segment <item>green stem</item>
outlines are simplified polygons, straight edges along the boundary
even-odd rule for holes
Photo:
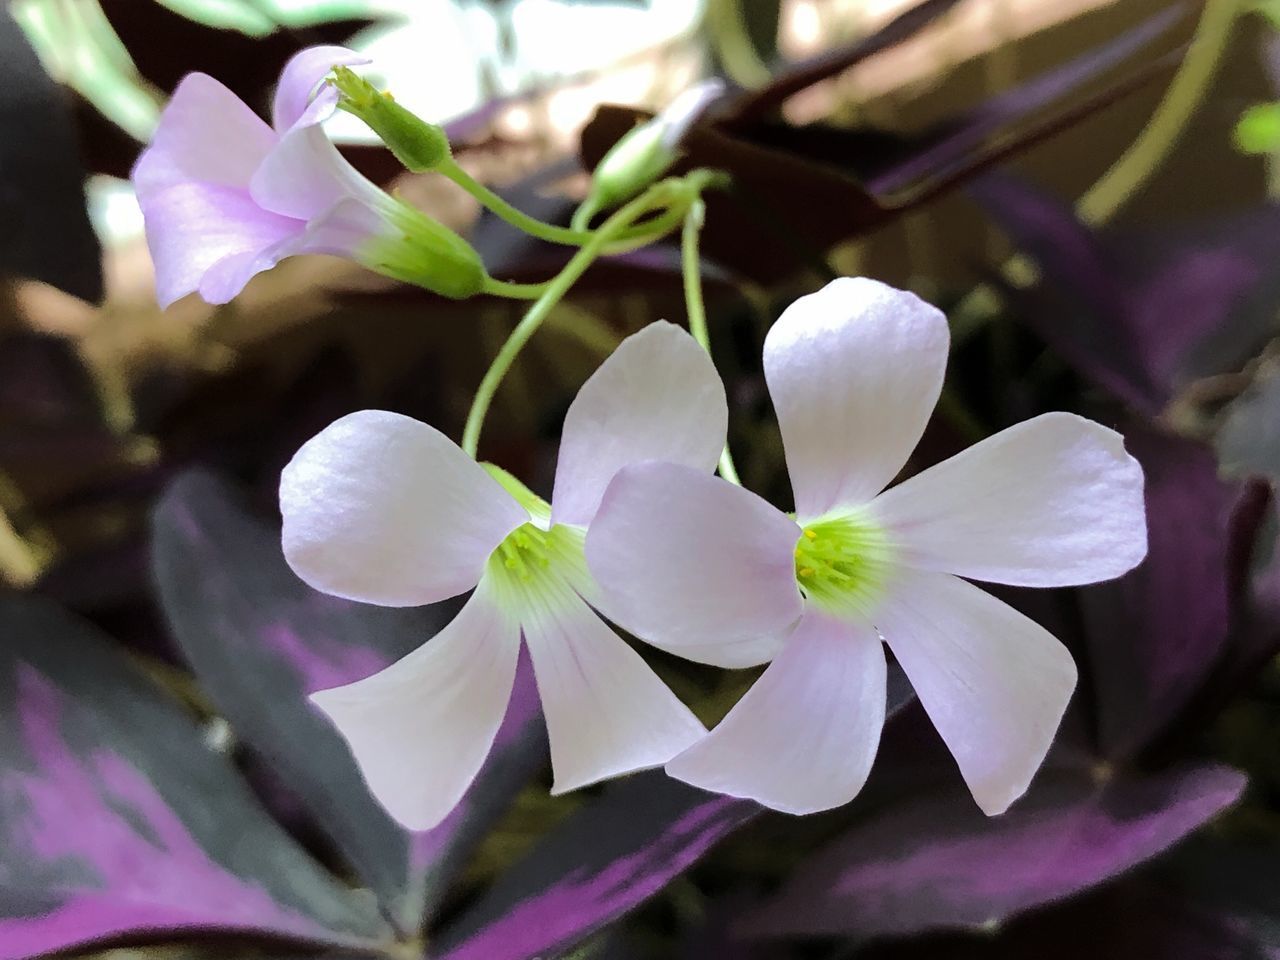
[[[595,260],[605,252],[611,240],[615,239],[639,217],[665,200],[672,184],[664,183],[655,186],[611,215],[574,255],[559,274],[548,283],[541,295],[531,306],[502,347],[479,385],[464,427],[461,448],[473,457],[477,454],[480,432],[496,391],[521,350],[538,329],[551,311]]]
[[[534,284],[526,283],[513,283],[499,280],[486,276],[482,292],[492,295],[511,299],[530,300],[536,299],[543,294],[548,286],[547,282]]]
[[[699,235],[705,216],[705,205],[700,197],[696,197],[685,212],[681,243],[681,257],[684,292],[690,333],[703,349],[710,355],[710,343],[701,280],[699,257]],[[719,458],[719,472],[725,480],[740,486],[741,482],[727,444]]]
[[[1129,201],[1162,165],[1199,105],[1203,102],[1225,52],[1234,20],[1239,13],[1243,0],[1207,0],[1192,45],[1147,125],[1116,162],[1077,200],[1076,213],[1081,221],[1094,227],[1106,223]],[[951,311],[953,346],[968,338],[999,312],[1001,297],[990,284],[979,284]],[[1018,253],[1000,267],[1005,280],[1023,289],[1035,281],[1036,271],[1032,260]]]
[[[1155,112],[1137,138],[1126,151],[1077,203],[1077,213],[1085,223],[1096,225],[1110,220],[1119,209],[1126,204],[1161,165],[1184,131],[1188,120],[1203,101],[1221,62],[1229,40],[1232,25],[1242,6],[1241,0],[1207,0],[1190,48]]]
[[[506,201],[496,193],[477,181],[450,158],[439,164],[434,170],[452,181],[473,197],[482,205],[507,222],[530,235],[555,243],[574,246],[583,246],[592,238],[590,232],[552,225],[527,215]]]

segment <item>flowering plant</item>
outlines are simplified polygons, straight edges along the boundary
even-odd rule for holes
[[[536,957],[747,957],[1262,956],[1276,947],[1268,878],[1275,853],[1272,660],[1280,644],[1270,428],[1277,222],[1270,207],[1185,237],[1120,231],[1105,224],[1136,190],[1130,152],[1071,209],[989,164],[1106,107],[1149,72],[1103,80],[1168,37],[1179,18],[1170,10],[1108,35],[1085,54],[912,134],[800,121],[851,66],[964,19],[930,1],[850,47],[739,86],[719,76],[674,92],[656,114],[606,106],[581,133],[585,175],[565,180],[562,163],[501,194],[481,181],[467,125],[429,123],[373,81],[366,58],[337,43],[273,48],[271,95],[215,68],[180,81],[131,172],[156,273],[162,332],[188,331],[190,355],[155,334],[114,365],[104,339],[123,308],[75,304],[79,340],[0,335],[0,575],[25,585],[0,597],[0,960],[120,945],[152,956],[532,960]],[[951,212],[917,205],[959,183],[1022,252],[975,286],[954,267],[996,246],[938,257],[932,229]],[[1166,112],[1221,52],[1222,5],[1211,1]],[[335,146],[330,116],[361,120],[386,148]],[[88,514],[99,541],[77,553],[64,532]],[[883,257],[888,223],[906,231],[907,265]],[[33,311],[53,294],[19,284],[14,304]],[[468,225],[441,198],[462,193],[481,214]],[[741,81],[741,35],[718,61]]]

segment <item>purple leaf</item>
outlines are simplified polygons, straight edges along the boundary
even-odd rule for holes
[[[542,955],[557,955],[654,895],[704,856],[716,842],[756,817],[763,809],[752,802],[706,793],[669,778],[660,771],[650,771],[613,784],[544,839],[492,887],[485,896],[437,941],[440,960],[519,960]],[[915,699],[901,669],[891,663],[886,712],[890,719]]]
[[[65,94],[49,74],[7,7],[0,12],[0,103],[8,133],[0,145],[0,177],[7,186],[0,194],[0,217],[7,226],[0,240],[0,271],[7,277],[29,277],[42,280],[84,299],[98,300],[103,292],[100,246],[87,214],[83,186],[86,173],[81,163],[73,120]]]
[[[371,946],[391,933],[367,901],[355,899],[318,866],[264,813],[225,759],[211,752],[191,720],[93,628],[41,601],[13,596],[0,600],[4,639],[0,657],[0,960],[17,960],[121,935],[152,935],[167,939],[200,931],[255,933],[320,944]]]
[[[1245,783],[1243,775],[1222,766],[1198,764],[1149,775],[1061,768],[1043,771],[1029,794],[1002,817],[986,819],[962,788],[921,795],[855,827],[792,874],[782,890],[744,918],[739,931],[747,936],[846,935],[864,939],[942,929],[975,928],[1001,922],[1027,909],[1068,896],[1114,876],[1164,850],[1237,799]]]
[[[1234,475],[1256,472],[1264,473],[1273,478],[1280,478],[1280,376],[1270,376],[1255,382],[1229,407],[1226,419],[1217,437],[1216,446],[1225,470]]]
[[[1120,579],[1083,589],[1080,595],[1096,701],[1101,753],[1110,758],[1130,756],[1162,731],[1204,684],[1228,645],[1230,605],[1229,526],[1238,491],[1218,478],[1214,457],[1201,445],[1133,428],[1126,433],[1126,445],[1145,471],[1149,553],[1142,565]]]
[[[1067,205],[1032,186],[1004,176],[988,176],[968,189],[1017,245],[1038,262],[1043,279],[1039,287],[1016,295],[1024,321],[1078,371],[1147,415],[1158,415],[1174,394],[1193,377],[1235,370],[1274,333],[1274,315],[1280,294],[1272,266],[1280,254],[1280,209],[1266,208],[1219,223],[1176,232],[1095,231],[1081,224]]]
[[[485,896],[436,942],[440,960],[521,960],[540,955],[555,956],[650,897],[702,857],[716,842],[758,815],[762,808],[753,803],[702,792],[655,772],[640,774],[606,788],[603,794],[542,840],[527,857],[500,878]]]
[[[1108,82],[1101,91],[1082,99],[1078,94],[1141,48],[1169,31],[1178,14],[1166,10],[1081,56],[966,113],[921,136],[906,140],[863,130],[842,130],[820,125],[794,127],[780,123],[703,122],[691,128],[681,145],[685,156],[674,172],[694,167],[722,168],[734,178],[733,191],[709,194],[704,243],[708,256],[760,283],[821,262],[821,253],[842,240],[867,232],[1009,156],[1107,106],[1168,66],[1168,58],[1159,58]],[[607,105],[599,110],[582,133],[581,152],[585,166],[591,166],[646,113]]]
[[[886,942],[857,953],[860,960],[1078,960],[1210,960],[1264,960],[1275,955],[1260,951],[1260,941],[1236,918],[1149,880],[1136,878],[1018,919],[997,929]]]
[[[154,571],[166,617],[203,687],[239,733],[276,767],[364,880],[376,893],[402,931],[417,932],[428,900],[435,905],[450,874],[545,758],[535,688],[527,662],[520,672],[507,716],[485,769],[451,817],[431,831],[410,835],[391,819],[370,795],[344,742],[306,698],[307,693],[368,677],[429,640],[447,621],[456,604],[414,609],[392,609],[344,601],[316,592],[300,581],[284,562],[277,528],[252,518],[226,484],[204,473],[189,473],[173,482],[154,513]]]
[[[746,94],[735,104],[728,122],[732,125],[766,116],[794,95],[912,37],[949,12],[959,0],[922,0],[904,11],[879,30],[852,43],[781,68],[762,88]]]

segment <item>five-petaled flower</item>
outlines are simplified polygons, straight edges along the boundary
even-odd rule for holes
[[[722,385],[707,355],[686,332],[660,322],[627,339],[584,385],[566,415],[552,499],[549,507],[503,471],[482,467],[433,427],[397,414],[367,410],[341,419],[304,445],[284,471],[280,493],[284,552],[293,569],[309,584],[332,595],[388,606],[420,606],[476,589],[455,619],[429,643],[381,673],[313,696],[347,740],[373,793],[396,818],[413,829],[436,825],[457,803],[488,753],[511,694],[522,636],[529,650],[548,728],[556,794],[630,771],[661,765],[706,734],[703,726],[630,647],[590,609],[596,593],[582,553],[584,537],[610,478],[625,464],[654,459],[680,464],[694,476],[710,474],[723,447],[728,412]]]
[[[1147,552],[1142,473],[1116,432],[1071,414],[1046,414],[1008,429],[881,493],[907,461],[940,394],[949,345],[946,317],[910,294],[867,279],[841,279],[790,306],[766,337],[764,371],[779,420],[796,503],[794,520],[745,489],[675,463],[646,463],[624,468],[611,482],[587,537],[586,555],[611,617],[650,643],[691,659],[731,668],[771,662],[761,677],[709,735],[666,764],[669,774],[695,785],[798,814],[836,807],[855,797],[869,773],[885,715],[886,643],[898,660],[984,813],[997,815],[1022,794],[1045,755],[1076,683],[1076,668],[1067,650],[1042,627],[962,578],[1036,588],[1083,584],[1117,577],[1138,564]]]
[[[461,298],[479,292],[486,275],[474,250],[454,233],[369,182],[342,157],[319,125],[334,111],[339,91],[322,82],[334,66],[368,62],[342,47],[311,47],[299,53],[285,66],[275,95],[271,127],[217,80],[197,72],[183,79],[163,113],[151,145],[141,154],[132,174],[156,271],[157,298],[163,307],[194,291],[209,303],[226,303],[239,293],[252,276],[297,253],[325,253],[351,258],[381,273]]]

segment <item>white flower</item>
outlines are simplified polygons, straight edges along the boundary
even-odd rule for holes
[[[738,667],[772,661],[763,675],[714,730],[667,765],[668,773],[689,783],[798,814],[827,809],[852,800],[866,780],[884,721],[886,664],[881,640],[894,652],[983,811],[997,815],[1022,794],[1048,749],[1076,682],[1076,668],[1066,649],[1043,628],[961,578],[1044,588],[1116,578],[1139,563],[1147,551],[1142,472],[1117,433],[1072,414],[1048,414],[1010,428],[882,493],[914,449],[939,395],[950,341],[945,316],[910,294],[864,279],[840,279],[792,304],[772,329],[765,343],[764,368],[779,420],[796,501],[795,520],[746,490],[678,465],[651,463],[625,468],[610,484],[588,537],[586,555],[614,620],[660,648],[703,662]]]
[[[556,794],[626,772],[661,765],[705,734],[705,729],[634,651],[588,607],[595,590],[581,553],[585,531],[613,474],[627,463],[655,459],[681,464],[694,475],[711,472],[723,447],[728,412],[722,385],[708,357],[689,335],[668,323],[656,323],[627,339],[585,384],[567,413],[550,507],[502,471],[480,466],[444,435],[421,422],[389,412],[365,411],[344,417],[307,443],[284,470],[281,487],[284,550],[291,567],[310,585],[337,596],[388,606],[426,605],[476,588],[457,618],[419,650],[371,678],[313,696],[348,742],[374,795],[405,826],[423,830],[438,823],[460,799],[489,751],[512,691],[521,637],[529,648],[548,728]]]

